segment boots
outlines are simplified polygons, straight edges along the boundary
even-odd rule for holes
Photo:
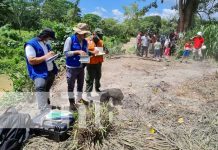
[[[77,109],[75,102],[75,99],[74,98],[70,98],[69,100],[70,106],[70,110],[76,111]]]

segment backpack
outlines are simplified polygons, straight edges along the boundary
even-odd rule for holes
[[[28,139],[29,135],[29,130],[31,123],[31,118],[29,114],[26,114],[18,113],[16,109],[14,108],[8,108],[0,117],[0,150],[20,150],[26,140]]]

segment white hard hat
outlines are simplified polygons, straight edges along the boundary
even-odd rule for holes
[[[202,32],[198,32],[197,35],[202,36],[204,34]]]

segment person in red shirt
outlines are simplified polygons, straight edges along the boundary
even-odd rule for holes
[[[140,56],[141,48],[142,44],[141,46],[142,42],[141,36],[142,38],[142,32],[139,32],[136,38],[137,47],[136,50],[136,55],[139,56]]]
[[[166,43],[166,47],[164,53],[164,57],[166,61],[170,61],[170,52],[171,48],[170,50],[170,44],[168,43],[167,45]]]
[[[192,39],[194,43],[193,58],[194,60],[198,60],[198,59],[202,60],[203,57],[202,52],[202,47],[204,44],[204,39],[202,35],[203,35],[202,32],[198,32],[197,34],[198,35],[192,38]]]
[[[185,42],[184,50],[182,58],[182,60],[180,61],[182,64],[183,60],[186,60],[185,62],[187,63],[187,60],[188,58],[190,54],[190,52],[192,49],[192,39],[188,39],[190,40],[187,40],[186,44]]]

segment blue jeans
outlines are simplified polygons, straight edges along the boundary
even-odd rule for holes
[[[42,111],[45,110],[45,109],[50,107],[48,103],[49,97],[49,92],[51,88],[51,86],[52,86],[55,79],[55,74],[53,72],[49,72],[48,75],[47,79],[41,78],[36,78],[34,81],[36,95],[36,99],[38,104],[38,108]]]

